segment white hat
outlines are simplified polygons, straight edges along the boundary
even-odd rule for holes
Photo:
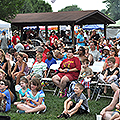
[[[110,48],[107,46],[106,46],[102,49],[105,50],[109,50],[110,52]]]

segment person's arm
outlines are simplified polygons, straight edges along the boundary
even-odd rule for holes
[[[47,72],[47,70],[45,70],[44,73],[44,78],[46,78]]]
[[[64,105],[64,109],[67,113],[67,105],[70,100],[71,100],[70,96],[67,100],[65,100]]]
[[[43,101],[43,97],[40,97],[38,102],[37,102],[34,100],[30,98],[27,98],[27,102],[25,103],[31,107],[34,107],[34,108],[39,105],[42,104],[42,101]],[[33,102],[33,103],[36,104],[34,105],[30,103],[30,101]],[[37,105],[35,106],[35,105]]]
[[[108,70],[106,70],[104,76],[104,80],[105,80],[108,74]]]
[[[15,73],[16,70],[18,65],[17,66],[17,62],[16,62],[15,66],[12,72],[11,73],[11,74]]]
[[[107,68],[107,64],[105,62],[103,66],[103,71]]]
[[[71,112],[78,110],[83,102],[82,98],[75,106],[75,107],[68,111]]]
[[[113,99],[109,105],[103,109],[100,113],[103,117],[106,111],[110,111],[114,109],[115,106],[118,101],[119,95],[119,90],[117,90],[114,95]]]
[[[75,72],[79,70],[76,68],[71,69],[65,68],[64,70],[65,74],[67,72]]]

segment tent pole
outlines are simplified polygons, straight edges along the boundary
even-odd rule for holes
[[[106,40],[106,24],[104,24],[104,34]]]

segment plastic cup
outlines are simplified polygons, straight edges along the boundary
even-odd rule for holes
[[[98,120],[102,120],[102,116],[100,115],[96,115],[96,119]]]

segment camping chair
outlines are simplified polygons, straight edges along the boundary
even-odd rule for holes
[[[49,86],[49,84],[50,84],[54,85],[52,79],[53,78],[48,78],[48,76],[50,72],[50,70],[58,70],[58,69],[60,66],[61,61],[57,61],[56,60],[57,64],[52,64],[49,69],[47,75],[47,77],[46,78],[42,78],[42,82],[45,82],[43,83],[47,82]],[[58,87],[56,85],[55,89],[50,89],[50,87],[48,86],[45,87],[47,88],[43,87],[44,91],[54,92],[53,93],[53,95],[55,95],[57,91]]]
[[[104,62],[96,62],[98,61],[94,62],[95,63],[91,66],[89,66],[92,70],[94,74],[93,78],[92,78],[90,86],[94,88],[92,89],[94,89],[92,94],[91,99],[93,99],[95,93],[98,87],[98,84],[99,80],[97,75],[99,74],[97,73],[101,73],[103,69]]]

